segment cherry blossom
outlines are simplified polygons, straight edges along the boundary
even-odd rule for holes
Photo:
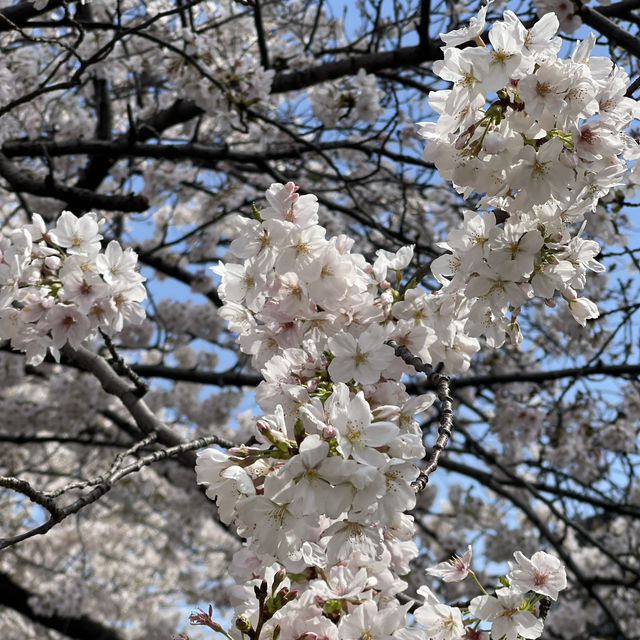
[[[512,585],[524,591],[531,590],[556,600],[559,592],[567,587],[567,581],[564,567],[558,559],[543,551],[537,551],[529,560],[521,552],[515,551],[514,556],[518,565],[513,567],[509,575]]]

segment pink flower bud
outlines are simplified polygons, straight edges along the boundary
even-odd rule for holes
[[[323,439],[327,440],[336,437],[337,433],[337,431],[333,426],[329,425],[327,425],[323,430],[322,435]]]

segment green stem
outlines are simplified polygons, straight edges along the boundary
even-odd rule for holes
[[[478,586],[484,595],[489,595],[482,585],[479,581],[475,573],[471,571],[470,569],[469,574],[474,581]]]

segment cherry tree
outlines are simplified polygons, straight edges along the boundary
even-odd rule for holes
[[[477,5],[444,2],[201,0],[72,3],[35,0],[1,8],[0,179],[0,323],[3,419],[0,428],[0,611],[8,638],[100,638],[401,639],[632,638],[637,635],[639,486],[636,478],[638,420],[637,237],[633,224],[639,150],[634,131],[640,45],[635,1],[596,6],[549,2]]]

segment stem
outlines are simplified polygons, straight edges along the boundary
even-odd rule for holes
[[[475,573],[471,570],[469,570],[469,574],[473,580],[477,585],[480,589],[483,594],[488,596],[489,595],[482,585],[479,581]]]

